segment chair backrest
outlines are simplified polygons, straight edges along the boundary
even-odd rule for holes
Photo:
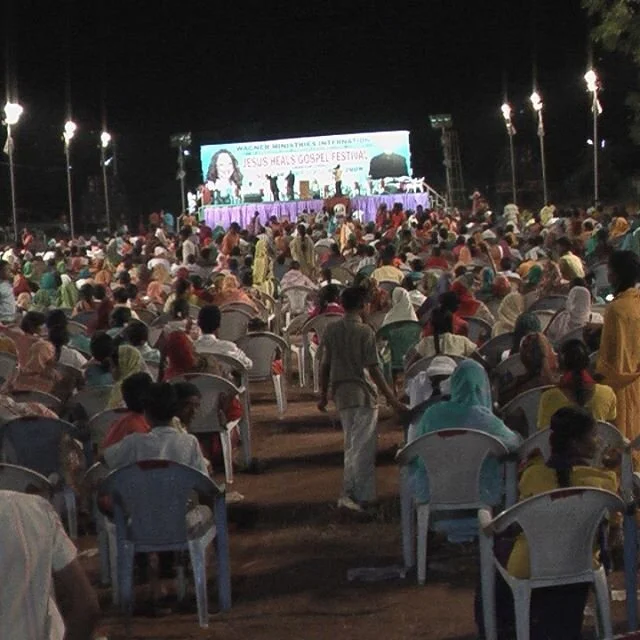
[[[387,313],[383,311],[378,311],[373,313],[366,317],[366,321],[373,329],[377,333],[381,326]]]
[[[298,335],[302,335],[302,329],[308,320],[308,314],[305,313],[294,317],[286,328],[285,333],[286,337],[290,338],[291,336]]]
[[[577,577],[589,578],[593,570],[593,548],[598,528],[607,512],[624,510],[624,502],[614,493],[600,489],[583,487],[558,489],[540,494],[520,502],[498,516],[493,522],[495,532],[501,532],[513,524],[518,524],[526,537],[529,551],[530,583],[545,585],[556,579],[566,582],[578,582]]]
[[[145,361],[145,365],[148,371],[154,382],[158,382],[160,367],[159,363],[147,361]]]
[[[490,339],[492,328],[490,324],[480,318],[471,316],[462,318],[468,323],[468,336],[470,340],[477,344],[481,343]]]
[[[344,315],[337,313],[327,313],[315,316],[307,321],[302,328],[303,335],[307,334],[313,331],[317,334],[320,341],[321,341],[328,326],[344,318]]]
[[[344,267],[339,266],[331,268],[331,272],[332,280],[335,280],[344,285],[349,285],[353,280],[353,274],[349,270]]]
[[[515,379],[526,374],[527,372],[522,362],[519,354],[514,354],[496,365],[491,374],[493,380],[498,387],[499,388],[504,388],[511,384]]]
[[[257,381],[262,380],[270,380],[272,375],[272,364],[276,356],[277,349],[281,352],[280,356],[285,362],[288,350],[286,341],[275,334],[268,332],[251,332],[238,341],[238,347],[253,361],[253,368],[248,372],[249,380]]]
[[[224,489],[218,486],[208,477],[197,470],[186,465],[164,460],[151,460],[138,462],[111,472],[100,484],[100,493],[111,497],[113,505],[118,537],[122,536],[134,543],[142,549],[146,547],[172,547],[186,544],[188,540],[186,518],[193,492],[215,496],[223,494]]]
[[[53,473],[60,473],[61,459],[60,443],[64,434],[75,435],[76,429],[72,424],[58,419],[35,417],[26,417],[13,419],[0,427],[0,443],[3,461],[23,466],[33,470],[46,477]]]
[[[498,458],[508,453],[507,448],[497,438],[479,430],[469,429],[445,429],[421,436],[400,450],[396,456],[400,465],[406,465],[416,459],[420,459],[426,468],[429,483],[430,505],[433,509],[467,509],[480,508],[483,504],[480,485],[480,475],[483,464],[488,457]]]
[[[541,331],[544,332],[547,328],[556,314],[555,310],[547,309],[538,309],[540,310],[530,311],[539,319],[541,327]]]
[[[596,294],[602,291],[609,289],[610,285],[608,275],[608,266],[607,262],[602,262],[593,266],[591,270],[594,275],[594,285]]]
[[[497,336],[487,341],[479,348],[479,352],[487,362],[491,370],[501,362],[502,353],[510,349],[513,343],[513,332],[509,332]]]
[[[11,394],[11,396],[16,402],[25,403],[33,402],[41,404],[58,414],[60,413],[62,403],[60,399],[53,395],[45,392],[34,390],[14,390]]]
[[[565,334],[555,341],[554,345],[557,351],[568,341],[577,339],[584,342],[584,327],[580,327]]]
[[[412,321],[401,321],[387,324],[378,329],[377,338],[388,341],[391,352],[391,363],[393,369],[404,369],[404,359],[408,352],[419,342],[422,328],[418,322]]]
[[[53,496],[53,486],[46,477],[35,471],[22,466],[4,463],[0,464],[0,490],[7,490],[30,494],[36,494],[49,499]]]
[[[187,374],[172,379],[171,382],[187,381],[195,385],[201,393],[201,405],[194,418],[190,427],[190,433],[209,433],[220,432],[224,430],[224,426],[221,422],[219,412],[221,408],[221,396],[228,398],[239,396],[239,390],[233,383],[222,377],[210,374]]]
[[[294,286],[281,290],[281,297],[288,306],[290,313],[294,315],[298,315],[306,312],[311,298],[317,295],[317,291],[308,287],[300,286]]]
[[[136,308],[136,312],[140,320],[150,327],[153,322],[159,315],[149,309],[145,308]]]
[[[534,302],[529,309],[530,312],[541,310],[550,310],[557,311],[565,308],[567,296],[561,295],[550,295],[539,299]]]
[[[81,312],[72,318],[73,322],[80,324],[86,327],[97,315],[96,311],[84,311],[86,312]]]
[[[154,318],[151,322],[150,328],[159,327],[163,327],[170,322],[172,318],[170,314],[162,313]]]
[[[112,386],[95,386],[93,387],[88,387],[80,391],[71,398],[69,402],[70,406],[80,406],[89,419],[106,409],[110,395],[112,390]]]
[[[0,378],[3,382],[12,378],[17,371],[18,365],[18,361],[16,356],[10,353],[4,352],[0,352]]]
[[[366,265],[359,269],[358,274],[360,274],[366,276],[370,276],[376,268],[376,266],[374,265]]]
[[[401,285],[394,281],[382,281],[377,284],[379,289],[383,290],[391,295],[396,288]]]
[[[420,373],[424,371],[426,372],[431,363],[436,356],[431,356],[429,357],[424,357],[413,363],[405,372],[405,381],[407,382]],[[460,356],[445,356],[450,358],[458,364],[468,359]]]
[[[517,423],[509,421],[509,425],[526,438],[535,433],[537,429],[537,419],[541,396],[546,390],[554,387],[547,385],[528,390],[520,394],[511,400],[503,409],[503,414],[505,421],[522,411],[524,415],[525,424]]]
[[[83,336],[87,334],[87,328],[85,324],[82,324],[74,320],[67,322],[67,329],[70,336]]]
[[[234,342],[248,333],[248,325],[253,316],[239,309],[232,309],[228,310],[223,308],[221,311],[221,320],[220,327],[218,331],[218,337],[222,340],[228,340]]]
[[[589,368],[592,373],[595,373],[599,353],[600,352],[596,351],[589,355],[589,358],[590,364]]]
[[[117,409],[107,409],[92,416],[87,425],[90,436],[91,442],[100,447],[109,429],[114,422],[129,411],[125,408],[119,408]]]

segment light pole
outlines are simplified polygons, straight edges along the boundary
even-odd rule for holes
[[[185,187],[185,179],[186,175],[184,161],[186,151],[181,144],[178,150],[178,177],[180,182],[181,198],[181,203],[182,213],[186,212],[187,208],[186,194]]]
[[[548,200],[547,182],[546,171],[546,164],[544,140],[545,133],[542,109],[543,109],[543,103],[541,98],[537,91],[534,90],[530,97],[530,99],[533,109],[537,116],[537,134],[539,139],[541,159],[542,178],[543,186],[543,203],[546,207]]]
[[[72,120],[68,120],[64,126],[63,136],[65,152],[66,166],[67,181],[70,230],[71,238],[75,239],[72,187],[70,156],[70,143],[74,136],[77,129],[77,125]]]
[[[14,236],[16,243],[18,240],[18,229],[16,199],[15,180],[12,131],[12,127],[17,124],[23,112],[23,107],[17,103],[7,102],[4,108],[5,120],[5,124],[7,128],[7,148],[9,160],[10,185],[11,195],[12,214],[14,231]]]
[[[599,202],[599,180],[598,157],[598,117],[602,112],[602,107],[598,99],[598,92],[600,88],[599,80],[597,74],[593,69],[589,69],[584,76],[587,87],[587,91],[592,94],[593,135],[593,163],[594,185],[594,207]]]
[[[501,106],[501,111],[504,119],[507,133],[509,137],[511,171],[512,193],[512,203],[517,205],[516,180],[515,156],[513,136],[517,133],[513,125],[511,116],[512,112],[511,106],[506,102]]]
[[[105,207],[107,230],[110,234],[111,228],[110,209],[108,187],[106,157],[106,150],[111,140],[111,136],[108,132],[104,131],[100,134],[101,146],[101,160],[103,176]]]

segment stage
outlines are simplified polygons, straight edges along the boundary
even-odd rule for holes
[[[226,229],[233,222],[238,222],[242,227],[246,227],[253,218],[255,211],[259,213],[261,223],[265,224],[271,216],[275,216],[279,219],[284,218],[294,221],[305,211],[319,213],[325,204],[325,200],[300,200],[273,202],[251,203],[235,206],[210,206],[204,207],[204,221],[212,228],[220,225]],[[363,218],[365,222],[374,221],[377,210],[381,204],[386,204],[390,210],[395,203],[401,203],[404,209],[415,210],[419,205],[426,209],[430,207],[430,197],[427,192],[421,193],[403,193],[350,198],[352,211],[360,210],[364,214]]]

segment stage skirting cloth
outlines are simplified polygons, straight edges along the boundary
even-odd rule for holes
[[[284,218],[294,221],[305,211],[319,213],[325,204],[325,200],[300,200],[294,201],[251,203],[235,206],[227,206],[221,207],[209,206],[204,208],[204,219],[207,225],[213,228],[219,225],[227,229],[232,222],[238,222],[242,227],[246,227],[253,218],[255,211],[259,213],[261,223],[265,224],[271,216],[275,216],[279,219]],[[418,205],[429,209],[430,201],[428,193],[408,193],[351,198],[352,211],[359,210],[364,212],[364,222],[374,221],[377,210],[381,204],[386,204],[390,210],[395,203],[401,203],[404,209],[415,210]]]

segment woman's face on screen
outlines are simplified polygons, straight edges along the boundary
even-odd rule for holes
[[[228,153],[223,153],[217,158],[216,165],[217,172],[219,179],[224,180],[230,180],[233,174],[234,170],[233,162],[231,157]]]

